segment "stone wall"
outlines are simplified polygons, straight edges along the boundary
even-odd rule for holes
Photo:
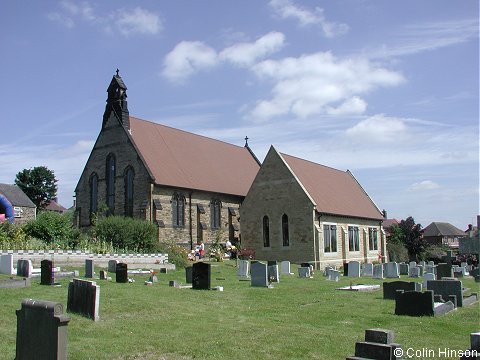
[[[29,207],[25,207],[21,206],[22,212],[20,217],[14,217],[14,223],[19,224],[23,224],[31,220],[35,220],[36,218],[36,208]]]

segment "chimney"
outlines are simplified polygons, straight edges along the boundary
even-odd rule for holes
[[[387,212],[384,208],[383,211],[382,211],[384,219],[387,219]]]

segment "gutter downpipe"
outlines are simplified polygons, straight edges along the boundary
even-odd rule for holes
[[[190,250],[193,250],[193,236],[192,217],[192,193],[190,190],[189,195],[189,227],[190,245]]]

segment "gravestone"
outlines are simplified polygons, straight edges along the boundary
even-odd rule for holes
[[[210,290],[211,286],[211,265],[203,262],[193,263],[192,276],[192,288],[198,290]]]
[[[448,250],[447,253],[448,254],[441,259],[446,263],[450,265],[454,264],[453,263],[456,259],[456,255],[452,250]]]
[[[416,278],[420,277],[420,268],[416,266],[414,267],[410,267],[409,270],[409,277]]]
[[[46,259],[41,261],[41,285],[54,285],[55,281],[54,282],[53,262],[49,260]]]
[[[268,262],[267,260],[267,266],[272,266],[277,265],[277,261],[273,261],[269,260]]]
[[[427,291],[423,292],[398,290],[395,295],[395,315],[422,316],[434,316],[434,304],[433,291]]]
[[[436,268],[437,270],[437,274],[436,272],[437,278],[438,279],[440,279],[444,277],[454,277],[453,273],[453,269],[451,264],[443,263],[439,263]]]
[[[377,264],[373,266],[373,278],[376,279],[382,279],[384,278],[383,273],[383,265],[381,264]]]
[[[475,332],[477,333],[471,333],[470,336],[470,348],[464,351],[462,356],[459,360],[476,360],[480,359],[480,332]]]
[[[372,277],[373,275],[373,264],[371,263],[366,263],[364,264],[363,265],[362,276]]]
[[[189,266],[185,268],[186,279],[186,283],[188,284],[192,284],[193,280],[193,267]]]
[[[281,268],[281,274],[286,275],[290,275],[291,273],[291,266],[290,261],[282,261],[280,266]]]
[[[398,264],[399,268],[399,271],[400,275],[409,275],[409,264],[401,263]]]
[[[298,269],[298,273],[300,278],[310,278],[311,276],[310,271],[310,267],[299,267]]]
[[[448,297],[451,295],[455,295],[457,299],[457,306],[463,307],[463,299],[462,286],[462,282],[457,280],[428,280],[427,283],[427,290],[432,290],[435,295],[441,295],[444,301],[449,301]]]
[[[426,265],[425,265],[424,269],[424,273],[427,273],[436,274],[436,266],[428,264]]]
[[[398,358],[396,354],[399,348],[401,351],[401,346],[393,342],[394,335],[393,331],[381,329],[370,329],[365,331],[365,341],[361,342],[356,342],[355,347],[355,356],[347,357],[347,360],[373,359],[382,360],[393,360]]]
[[[425,273],[423,276],[423,287],[426,288],[427,288],[427,281],[432,280],[436,280],[436,275],[432,273]]]
[[[91,319],[95,321],[99,320],[100,286],[96,285],[96,282],[78,279],[74,279],[70,281],[68,289],[67,310],[69,312],[77,313],[83,316]]]
[[[254,287],[268,287],[269,283],[268,282],[268,272],[267,265],[261,262],[256,262],[251,265],[251,286]]]
[[[395,262],[389,262],[384,264],[385,268],[384,269],[384,276],[387,278],[398,278],[400,277],[398,264]]]
[[[418,265],[417,264],[415,261],[411,261],[410,263],[409,261],[409,269],[414,268]]]
[[[128,281],[128,267],[126,263],[116,263],[116,282],[119,283],[127,283]]]
[[[435,266],[435,265],[434,261],[429,261],[428,260],[427,265],[431,266]]]
[[[334,281],[338,282],[340,277],[340,272],[336,270],[331,269],[328,273],[327,280],[332,281]]]
[[[116,265],[119,263],[118,260],[109,260],[108,263],[108,272],[116,272]]]
[[[93,259],[86,259],[85,262],[85,278],[93,278],[94,274],[94,263]]]
[[[31,277],[33,268],[32,261],[30,260],[23,259],[19,259],[17,262],[17,276],[26,277],[28,278]]]
[[[347,277],[348,275],[348,264],[347,262],[343,262],[343,265],[344,277]]]
[[[17,322],[16,347],[16,360],[43,359],[53,359],[62,360],[67,359],[68,323],[71,318],[63,313],[63,304],[53,302],[40,300],[27,299],[22,301],[21,310],[16,310]]]
[[[350,261],[348,264],[348,277],[360,277],[360,263],[357,261]]]
[[[241,278],[248,278],[249,276],[249,272],[250,262],[247,260],[239,260],[238,264],[239,266],[237,272],[237,276]]]
[[[1,255],[0,258],[0,274],[12,275],[14,274],[13,259],[13,255],[11,254],[7,254],[5,255]]]
[[[277,284],[280,280],[280,276],[279,272],[278,265],[269,265],[268,268],[268,274],[269,282],[277,282]]]
[[[103,270],[101,270],[99,274],[100,278],[100,280],[107,280],[108,274],[108,272]]]
[[[396,292],[399,290],[408,291],[421,291],[422,289],[422,284],[415,282],[397,281],[393,281],[391,282],[384,282],[383,285],[383,299],[395,299]]]

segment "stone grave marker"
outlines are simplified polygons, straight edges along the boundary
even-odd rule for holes
[[[239,260],[238,265],[237,276],[241,278],[249,278],[249,272],[250,262],[247,260]]]
[[[382,279],[384,278],[383,273],[383,265],[381,264],[375,264],[377,265],[373,265],[373,278],[376,279]]]
[[[116,265],[119,263],[118,260],[109,260],[108,263],[108,272],[116,272]]]
[[[383,285],[383,299],[395,299],[396,292],[399,290],[408,291],[422,291],[422,284],[415,282],[397,281],[394,281],[390,282],[384,282]]]
[[[21,310],[16,310],[17,322],[16,347],[16,360],[43,359],[52,359],[63,360],[67,359],[68,323],[71,318],[63,313],[63,304],[40,300],[27,299],[22,301]]]
[[[99,273],[100,280],[107,280],[108,276],[108,272],[104,270],[101,270]]]
[[[340,272],[336,270],[331,269],[328,273],[327,280],[332,281],[338,282],[340,277]]]
[[[268,274],[269,282],[280,282],[280,275],[278,265],[269,265],[268,268]]]
[[[409,275],[409,264],[401,263],[398,264],[399,268],[399,271],[400,275]]]
[[[281,268],[281,274],[286,275],[291,275],[291,266],[290,261],[282,261],[280,266]]]
[[[33,268],[32,262],[31,260],[23,259],[19,259],[17,262],[17,276],[26,277],[28,278],[31,277]]]
[[[67,310],[69,312],[77,313],[83,316],[91,319],[95,321],[99,320],[100,287],[95,282],[78,279],[74,279],[70,281],[68,289]]]
[[[384,264],[385,268],[384,269],[384,276],[387,278],[398,278],[400,277],[398,264],[395,262],[389,262]]]
[[[125,263],[116,263],[116,282],[119,283],[127,283],[128,281],[128,265]]]
[[[417,264],[415,261],[411,261],[410,263],[409,261],[409,269],[414,268],[418,265]]]
[[[1,255],[0,258],[0,274],[12,275],[14,274],[13,259],[13,255],[11,254],[7,254],[5,255]]]
[[[436,267],[433,265],[428,264],[426,265],[425,265],[424,269],[424,273],[429,273],[436,274]]]
[[[268,287],[269,284],[268,279],[268,272],[267,265],[261,262],[256,262],[251,265],[251,286],[254,287]]]
[[[363,265],[362,276],[371,277],[373,276],[373,264],[371,263],[366,263],[364,264]]]
[[[463,307],[463,301],[462,282],[457,280],[427,280],[427,289],[432,290],[434,294],[442,296],[444,301],[448,301],[450,295],[455,295],[457,302],[457,306]]]
[[[191,266],[189,266],[185,268],[186,278],[186,283],[188,284],[192,284],[193,280],[193,267]]]
[[[423,292],[398,290],[395,297],[395,315],[420,316],[429,316],[442,315],[451,311],[455,308],[453,303],[450,301],[443,303],[434,304],[434,298],[433,291],[429,290]]]
[[[420,276],[420,268],[417,266],[413,267],[410,267],[409,270],[409,277],[415,278],[419,278]]]
[[[348,262],[348,277],[360,277],[360,263],[357,261],[352,261]]]
[[[423,286],[426,290],[427,286],[427,281],[432,280],[436,280],[436,275],[432,273],[424,273],[423,278]]]
[[[192,276],[192,288],[198,290],[210,290],[211,286],[211,265],[203,262],[193,263]]]
[[[298,273],[300,278],[311,278],[310,267],[299,267],[298,269]]]
[[[94,274],[94,263],[93,259],[86,259],[85,262],[85,278],[93,278]]]
[[[354,359],[368,359],[391,360],[398,358],[395,356],[397,349],[401,349],[400,345],[393,342],[394,335],[393,331],[381,329],[370,329],[365,331],[365,341],[361,342],[356,342],[355,347],[355,356],[347,357],[347,360]]]
[[[55,281],[54,282],[53,262],[49,260],[45,259],[41,261],[41,285],[54,285]]]
[[[441,279],[444,277],[454,277],[452,265],[451,264],[443,263],[439,263],[436,268],[437,270],[437,274],[436,272],[437,278],[437,279]]]

